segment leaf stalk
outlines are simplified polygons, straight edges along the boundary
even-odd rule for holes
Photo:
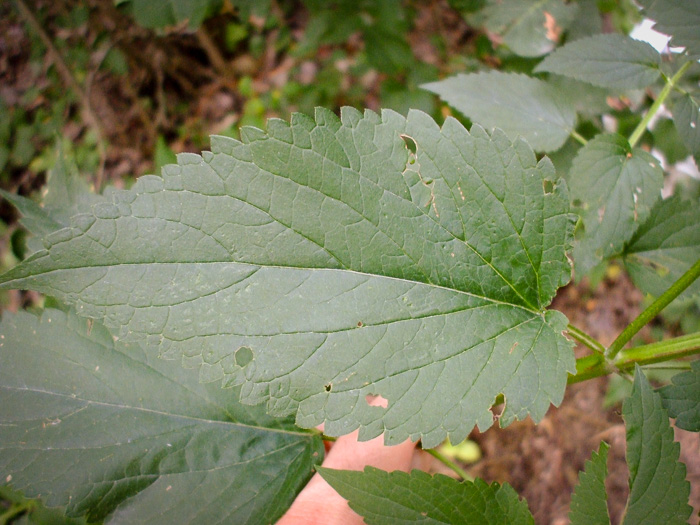
[[[585,332],[570,324],[567,324],[567,332],[572,338],[581,343],[590,349],[597,353],[601,354],[601,355],[605,353],[605,347],[598,341],[596,339]]]
[[[582,145],[584,146],[586,145],[588,141],[580,134],[576,131],[572,130],[570,134],[572,138],[573,138],[577,141]]]
[[[449,458],[435,449],[421,449],[434,457],[449,468],[459,475],[462,480],[469,481],[474,481],[474,478],[470,475],[458,465]]]

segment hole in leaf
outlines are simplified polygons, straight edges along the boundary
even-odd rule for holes
[[[331,392],[332,388],[332,383],[329,383],[324,386],[325,391],[327,392]]]
[[[383,408],[387,408],[389,403],[387,399],[380,395],[369,394],[365,396],[365,400],[369,406],[378,406]]]
[[[411,153],[416,154],[417,150],[417,145],[413,138],[407,135],[400,135],[406,145],[407,148]]]
[[[505,397],[502,393],[497,395],[490,409],[492,413],[493,421],[495,423],[499,423],[500,419],[503,414],[505,410]]]
[[[578,199],[573,199],[572,204],[575,207],[580,207],[584,204],[583,203],[580,199],[576,198]]]
[[[251,349],[247,347],[243,346],[238,348],[235,352],[234,356],[235,362],[237,366],[244,367],[253,360],[254,355]]]
[[[553,193],[554,189],[554,184],[552,181],[545,179],[543,182],[543,186],[545,194],[549,194]]]

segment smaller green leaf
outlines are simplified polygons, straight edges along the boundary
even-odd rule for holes
[[[160,360],[139,345],[125,345],[98,323],[79,320],[75,314],[46,309],[40,318],[23,311],[16,315],[5,314],[0,325],[0,470],[2,481],[32,497],[42,497],[48,506],[66,506],[69,516],[88,515],[90,521],[108,517],[116,523],[209,523],[215,520],[231,523],[268,523],[279,517],[308,479],[315,464],[321,461],[323,446],[319,436],[299,431],[291,422],[267,417],[261,408],[244,407],[233,400],[238,392],[198,383],[196,374],[182,368],[179,363]]]
[[[639,228],[625,248],[623,255],[627,270],[636,285],[645,292],[658,297],[686,272],[692,263],[700,257],[700,208],[692,201],[682,200],[679,195],[658,202],[652,209],[649,217]],[[700,279],[689,287],[680,297],[688,298],[700,294]]]
[[[89,211],[92,204],[103,201],[105,197],[98,195],[91,191],[86,180],[78,172],[77,167],[73,161],[65,155],[59,143],[56,148],[56,161],[49,173],[41,205],[27,198],[1,190],[0,195],[11,203],[22,215],[20,222],[34,237],[27,242],[30,253],[43,249],[42,238],[62,228],[69,226],[71,217],[80,213]]]
[[[677,129],[684,143],[693,155],[700,154],[700,104],[696,98],[686,93],[676,100],[673,106],[673,118]]]
[[[93,204],[105,201],[106,197],[95,194],[85,178],[81,176],[73,159],[66,155],[59,143],[56,149],[56,161],[49,174],[42,203],[43,208],[55,222],[59,223],[63,227],[70,226],[70,219],[77,214],[88,212]]]
[[[584,469],[579,475],[579,484],[573,492],[570,506],[571,510],[569,516],[572,525],[610,525],[610,520],[607,508],[607,495],[605,487],[605,479],[607,475],[607,459],[610,446],[602,441],[598,452],[593,452],[591,459],[586,461]]]
[[[569,77],[598,86],[619,90],[640,89],[647,87],[658,79],[660,75],[659,67],[661,60],[659,53],[646,42],[642,42],[620,34],[600,34],[569,43],[550,54],[535,68],[535,72],[549,72]]]
[[[576,115],[572,101],[556,88],[544,81],[519,74],[492,71],[487,73],[469,74],[460,74],[438,82],[423,84],[423,88],[437,94],[445,101],[477,123],[488,128],[500,128],[512,139],[518,136],[523,137],[533,149],[546,152],[557,150],[564,144],[574,127]]]
[[[600,134],[579,151],[573,162],[570,176],[571,198],[578,207],[585,227],[584,235],[578,239],[574,252],[574,258],[577,270],[584,274],[602,260],[622,252],[624,244],[647,218],[654,203],[660,198],[663,181],[663,171],[653,156],[639,148],[632,148],[624,137],[614,134]]]
[[[7,511],[0,515],[0,522],[4,525],[6,523],[14,525],[26,524],[49,525],[85,525],[89,522],[84,518],[70,518],[65,515],[65,509],[61,507],[47,508],[42,501],[37,499],[31,500],[23,496],[19,491],[13,490],[7,486],[0,486],[0,508],[2,508],[2,504],[12,503],[12,507]],[[9,518],[8,513],[12,513],[17,506],[19,511],[10,521],[2,522],[3,518]]]
[[[535,3],[530,0],[491,0],[482,13],[486,17],[485,26],[489,31],[502,35],[504,44],[519,56],[534,57],[541,56],[551,51],[558,42],[562,33],[574,19],[578,7],[576,3],[566,3],[561,0],[543,0]]]
[[[690,431],[700,432],[700,360],[696,360],[691,363],[691,370],[680,373],[673,377],[672,381],[672,385],[665,386],[658,391],[662,398],[663,405],[669,413],[670,417],[675,418],[675,423],[677,427]]]
[[[679,0],[638,0],[644,9],[644,15],[656,22],[654,29],[662,33],[672,36],[671,45],[686,47],[688,52],[692,55],[700,54],[700,18],[700,5],[697,1]]]
[[[367,525],[432,524],[487,523],[491,525],[506,525],[533,524],[534,520],[524,500],[520,500],[516,492],[510,485],[488,484],[482,480],[460,482],[452,478],[439,474],[433,475],[417,470],[408,473],[397,471],[389,473],[372,467],[366,467],[364,472],[316,468],[322,477],[343,497],[349,500],[350,507],[364,518]]]
[[[18,222],[32,234],[38,236],[44,236],[63,227],[63,225],[54,220],[47,211],[31,199],[0,189],[0,195],[13,205],[22,216]]]
[[[688,157],[689,151],[684,144],[684,140],[678,131],[677,125],[670,118],[660,118],[655,124],[652,131],[652,135],[654,140],[654,148],[657,148],[664,156],[668,164],[675,164],[683,160]]]
[[[635,371],[634,384],[632,394],[623,405],[623,417],[626,423],[627,445],[627,461],[630,473],[630,493],[623,525],[685,525],[693,509],[688,504],[690,492],[690,485],[686,480],[686,469],[684,464],[679,462],[680,446],[674,440],[673,432],[668,420],[668,415],[662,405],[661,396],[655,392],[637,364]]]

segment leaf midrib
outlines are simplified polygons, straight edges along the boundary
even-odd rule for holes
[[[533,314],[540,315],[544,312],[526,306],[503,301],[471,292],[437,284],[411,280],[399,277],[376,274],[349,269],[331,268],[317,268],[301,266],[292,266],[270,265],[240,261],[171,261],[169,262],[126,262],[73,266],[69,266],[36,272],[32,272],[20,277],[15,277],[0,283],[0,289],[12,288],[15,282],[63,271],[119,267],[120,266],[145,266],[168,265],[207,265],[211,264],[244,265],[254,267],[287,270],[318,272],[346,272],[371,278],[394,280],[404,282],[416,286],[427,286],[483,300],[492,303],[521,309]]]

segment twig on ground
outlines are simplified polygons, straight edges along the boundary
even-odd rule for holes
[[[104,143],[104,135],[101,124],[90,103],[89,98],[82,86],[77,81],[51,39],[32,12],[22,0],[15,0],[19,13],[37,35],[47,49],[47,52],[63,81],[76,95],[80,100],[85,124],[96,134],[98,152],[100,160],[94,183],[96,192],[100,191],[103,181],[106,158],[106,151]]]

